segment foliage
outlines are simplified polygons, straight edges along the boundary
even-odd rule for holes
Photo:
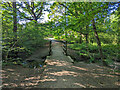
[[[69,44],[68,47],[75,50],[79,51],[79,54],[85,56],[86,57],[90,57],[90,63],[91,61],[91,60],[97,62],[99,60],[99,56],[97,44],[95,43],[90,43],[88,44],[88,48],[89,52],[87,52],[86,48],[87,50],[87,48],[85,43],[79,44],[75,44],[77,43],[73,44]],[[109,64],[113,63],[113,61],[119,61],[120,56],[119,55],[120,51],[119,53],[120,49],[119,46],[110,44],[102,44],[103,53],[104,55],[105,61]],[[89,56],[90,53],[91,56]]]
[[[47,42],[43,39],[49,34],[45,32],[47,32],[50,30],[47,28],[49,28],[47,24],[37,24],[37,29],[36,26],[36,21],[26,22],[25,24],[21,24],[17,23],[17,37],[15,42],[14,39],[15,33],[13,33],[13,10],[12,3],[10,2],[4,3],[4,2],[1,4],[3,8],[2,13],[2,31],[3,29],[2,34],[2,52],[3,65],[12,64],[20,64],[38,48],[42,46],[42,45]],[[22,19],[22,15],[21,17],[17,12],[18,16],[18,20],[20,20],[19,15]],[[18,6],[18,3],[17,4]]]
[[[3,41],[2,46],[3,44],[3,59],[7,64],[8,62],[9,61],[15,63],[19,63],[24,60],[24,58],[28,57],[33,51],[39,47],[40,47],[45,43],[44,38],[49,37],[53,37],[60,40],[65,40],[69,43],[74,43],[69,45],[69,47],[80,52],[77,54],[82,56],[89,57],[90,58],[88,58],[90,62],[96,61],[102,59],[100,60],[104,61],[108,63],[112,63],[113,59],[115,61],[119,61],[120,55],[120,46],[119,48],[120,42],[120,27],[119,29],[120,16],[119,14],[120,10],[119,3],[107,2],[101,3],[103,2],[55,2],[52,4],[46,3],[48,2],[18,2],[16,3],[17,7],[15,8],[18,10],[17,15],[17,17],[13,11],[15,9],[12,4],[12,2],[1,2],[2,10],[2,26],[3,31],[2,33]],[[38,23],[38,20],[42,20],[42,16],[44,16],[44,12],[42,11],[49,11],[49,15],[50,21],[45,23]],[[18,21],[17,26],[17,30],[15,34],[14,32],[14,16],[16,16]],[[50,8],[45,7],[48,5],[50,5]],[[19,23],[23,21],[22,20],[26,22],[24,23]],[[14,39],[16,35],[17,36],[15,41]]]
[[[118,3],[112,3],[104,2],[106,3],[88,2],[55,2],[51,7],[51,13],[48,15],[52,17],[53,15],[52,21],[56,22],[55,23],[55,31],[52,32],[55,33],[57,39],[65,40],[69,42],[67,43],[75,43],[70,45],[70,48],[81,51],[80,52],[80,55],[86,54],[93,60],[100,59],[100,57],[102,61],[108,62],[108,60],[116,60],[112,58],[109,58],[109,56],[114,56],[119,60],[118,50],[120,50],[119,47],[119,34],[120,36],[119,29],[119,5],[116,4]],[[63,33],[57,34],[54,32],[60,33],[58,32],[62,32]],[[113,10],[113,13],[110,12]],[[112,46],[112,48],[110,47],[108,46]],[[88,50],[87,48],[88,45]],[[60,24],[57,24],[58,23]],[[57,31],[58,30],[60,31]],[[91,54],[93,55],[90,55]]]

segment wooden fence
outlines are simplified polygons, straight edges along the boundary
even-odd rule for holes
[[[63,41],[63,46],[62,44],[64,52],[67,57],[67,41]]]
[[[64,53],[67,57],[67,41],[59,41],[57,42],[62,42],[62,47],[64,51]],[[49,47],[49,55],[51,55],[52,51],[52,40],[50,40]]]

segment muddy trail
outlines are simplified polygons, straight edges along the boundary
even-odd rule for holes
[[[63,51],[61,43],[57,42],[54,41],[52,44],[52,52],[51,56],[48,56],[45,61],[46,65],[42,66],[44,67],[35,68],[37,69],[24,68],[21,66],[7,66],[2,69],[3,87],[8,87],[6,88],[12,87],[31,88],[117,88],[120,86],[119,79],[119,75],[120,73],[115,73],[114,74],[113,69],[107,67],[101,66],[94,64],[87,64],[83,62],[78,62],[72,63],[71,59],[63,54]],[[37,55],[39,52],[38,50]]]

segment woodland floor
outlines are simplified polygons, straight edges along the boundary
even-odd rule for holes
[[[52,55],[47,58],[45,62],[46,62],[46,66],[45,64],[44,67],[33,69],[29,68],[25,68],[21,66],[17,65],[10,66],[6,66],[2,68],[2,75],[3,87],[7,87],[8,88],[12,87],[31,88],[70,88],[117,88],[120,86],[119,79],[119,75],[120,73],[115,73],[114,74],[113,69],[106,67],[100,66],[96,64],[87,64],[83,62],[76,62],[73,64],[69,58],[63,54],[63,50],[60,43],[58,42],[53,42],[52,47]],[[40,55],[39,50],[35,53],[39,56]],[[33,56],[34,58],[34,55]],[[36,55],[35,56],[36,58]]]

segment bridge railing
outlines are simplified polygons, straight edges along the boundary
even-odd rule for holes
[[[62,43],[62,47],[65,55],[67,56],[67,41],[58,41],[56,42],[61,42]],[[52,40],[50,40],[49,45],[49,55],[51,55],[52,51]]]
[[[64,44],[62,46],[65,54],[67,57],[67,41],[63,41],[62,43]]]

